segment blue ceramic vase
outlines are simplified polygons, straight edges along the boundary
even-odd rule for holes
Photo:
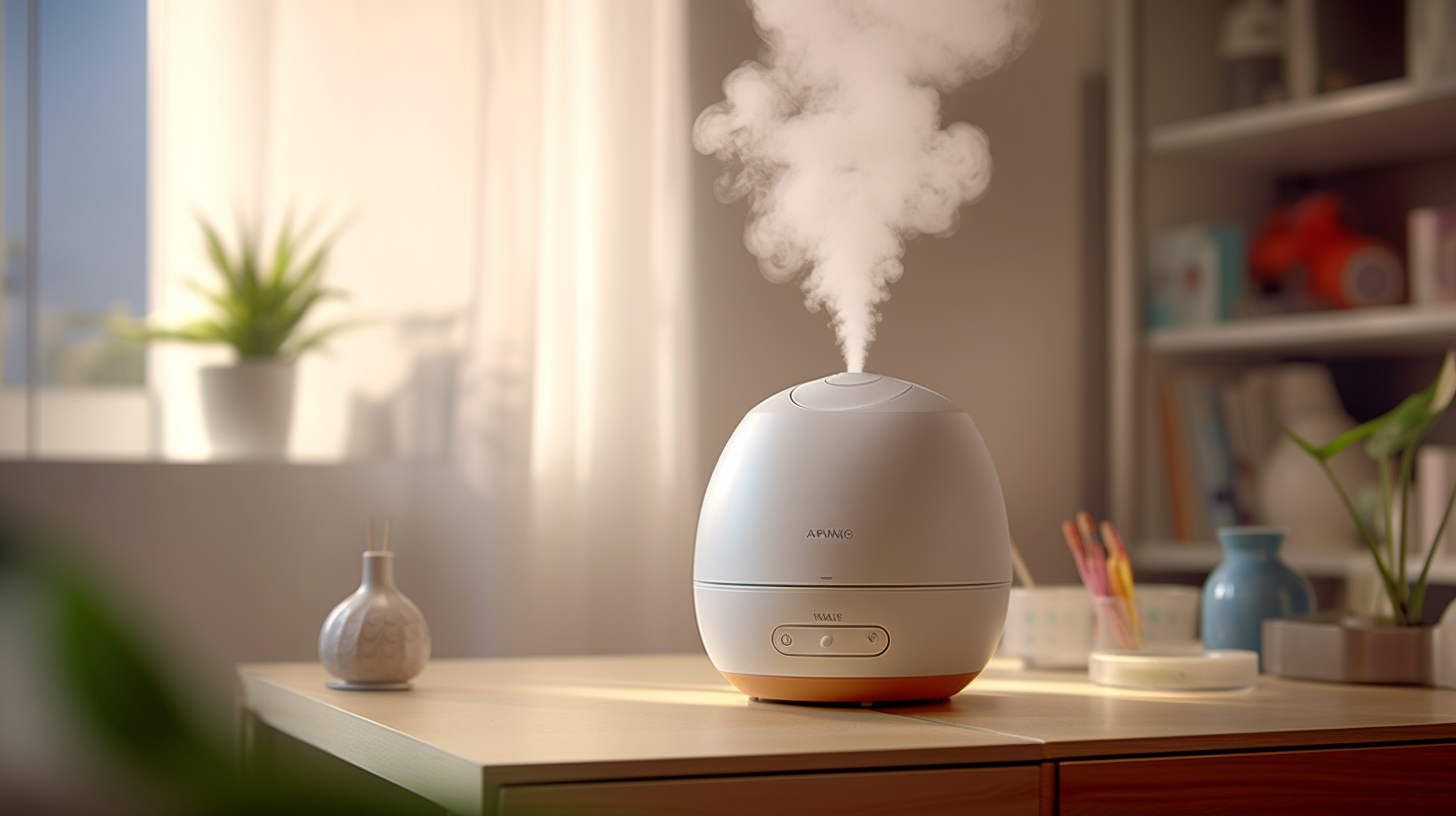
[[[1217,532],[1225,559],[1208,577],[1202,589],[1201,616],[1202,640],[1206,648],[1233,648],[1261,651],[1263,620],[1314,614],[1314,592],[1307,578],[1280,560],[1279,551],[1286,534],[1286,528],[1265,526],[1220,527]]]

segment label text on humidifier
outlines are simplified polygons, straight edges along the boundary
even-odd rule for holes
[[[853,538],[854,534],[853,530],[849,528],[812,528],[807,531],[805,538],[831,538],[848,540]]]
[[[820,622],[831,621],[843,621],[843,613],[833,613],[815,612],[813,615],[813,619]]]

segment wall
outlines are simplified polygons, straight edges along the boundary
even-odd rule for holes
[[[473,521],[491,515],[478,496],[467,493],[447,466],[426,464],[331,465],[128,463],[4,463],[0,465],[0,524],[21,521],[30,538],[48,551],[85,567],[184,674],[212,690],[230,690],[229,667],[237,661],[304,659],[316,654],[318,630],[331,607],[358,587],[368,519],[390,520],[398,584],[427,614],[439,654],[461,656],[503,650],[484,621],[509,617],[493,607],[490,593],[474,592],[466,577],[502,574],[503,548],[481,535]]]
[[[1079,509],[1101,510],[1102,367],[1101,114],[1097,80],[1104,72],[1104,3],[1049,0],[1036,38],[1014,64],[946,98],[943,119],[969,121],[988,132],[995,167],[989,191],[963,211],[960,229],[949,239],[922,238],[907,250],[904,277],[892,287],[867,368],[929,386],[966,408],[987,440],[1002,480],[1012,529],[1034,573],[1044,581],[1076,580],[1057,526]],[[741,243],[746,203],[720,204],[711,191],[720,165],[708,156],[694,164],[694,241],[699,299],[702,461],[712,463],[737,422],[757,401],[790,385],[844,368],[825,314],[807,314],[797,289],[769,284]],[[758,55],[758,43],[746,3],[690,3],[693,55],[691,95],[696,110],[722,99],[721,80],[737,65]]]

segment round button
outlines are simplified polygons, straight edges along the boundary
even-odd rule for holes
[[[785,646],[791,646],[793,641],[792,637],[789,634],[785,633],[780,636],[780,642]]]
[[[833,643],[833,639],[831,635],[826,635],[821,638],[820,643],[821,647],[826,648],[830,647]]]
[[[881,375],[859,372],[841,372],[829,376],[824,380],[831,385],[846,387],[859,386],[874,383],[882,379]]]

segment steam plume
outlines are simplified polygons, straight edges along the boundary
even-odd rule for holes
[[[948,235],[956,228],[959,208],[980,195],[989,183],[991,165],[986,133],[962,121],[941,127],[940,94],[996,70],[1022,51],[1040,19],[1036,0],[752,0],[755,22],[767,46],[759,62],[745,62],[724,80],[725,99],[703,110],[694,126],[695,147],[727,163],[715,191],[724,202],[748,196],[751,208],[744,239],[765,276],[776,283],[799,279],[810,312],[828,308],[849,371],[862,371],[889,284],[900,278],[905,241],[921,234]]]

